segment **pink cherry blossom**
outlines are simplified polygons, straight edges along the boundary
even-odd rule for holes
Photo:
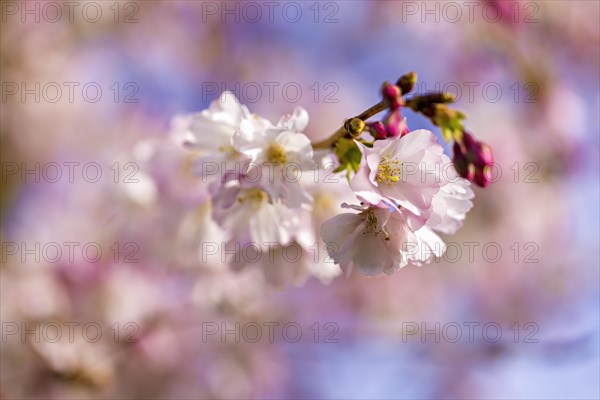
[[[442,185],[442,158],[443,150],[432,133],[425,130],[416,130],[402,137],[375,141],[372,148],[357,142],[362,154],[360,169],[352,179],[350,184],[355,193],[372,203],[376,203],[384,199],[388,199],[415,215],[421,223],[425,222],[429,215],[433,197]]]

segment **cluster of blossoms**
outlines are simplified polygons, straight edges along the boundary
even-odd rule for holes
[[[213,219],[225,231],[228,261],[235,268],[242,268],[252,260],[264,258],[247,256],[248,245],[253,244],[256,252],[268,253],[269,269],[278,268],[273,262],[275,256],[291,246],[315,255],[321,247],[331,257],[329,265],[317,256],[310,260],[314,275],[327,279],[345,271],[348,275],[353,271],[368,275],[389,274],[408,264],[421,265],[443,255],[446,246],[436,232],[453,235],[461,225],[472,205],[471,181],[481,186],[488,185],[493,158],[488,146],[475,140],[462,126],[463,114],[446,108],[451,99],[447,94],[430,94],[405,98],[414,85],[416,74],[403,75],[396,84],[385,83],[382,88],[382,101],[347,122],[327,140],[313,144],[303,132],[309,123],[308,113],[300,106],[274,123],[252,113],[229,92],[225,92],[205,110],[197,114],[175,117],[172,131],[180,144],[194,155],[194,169],[203,181],[209,183]],[[445,155],[434,134],[426,130],[409,130],[400,110],[407,107],[428,116],[448,140],[454,139],[454,161]],[[356,204],[341,203],[341,207],[355,211],[326,215],[319,209],[333,201],[348,198],[338,195],[346,189]],[[328,174],[320,174],[333,159],[337,168],[332,173],[349,179],[322,180]],[[364,122],[385,109],[387,114],[381,121]],[[323,202],[322,193],[338,193]]]

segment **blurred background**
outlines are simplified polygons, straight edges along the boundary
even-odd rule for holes
[[[488,2],[332,1],[306,2],[204,2],[200,1],[78,2],[3,1],[0,41],[2,94],[0,127],[2,176],[0,187],[1,288],[0,399],[268,398],[345,399],[451,398],[598,398],[600,369],[599,276],[599,131],[600,3],[593,1]],[[327,283],[313,277],[274,287],[253,267],[235,273],[217,259],[203,260],[199,243],[220,235],[209,219],[206,188],[164,142],[174,115],[202,110],[227,88],[253,111],[274,121],[300,104],[310,112],[307,135],[316,140],[330,135],[345,119],[378,102],[380,84],[414,69],[419,75],[416,92],[445,90],[458,96],[456,107],[468,113],[467,127],[495,150],[497,181],[485,190],[476,188],[475,205],[458,234],[449,238],[448,256],[424,267],[406,267],[391,277],[339,277]],[[434,129],[423,117],[407,114],[409,127]]]

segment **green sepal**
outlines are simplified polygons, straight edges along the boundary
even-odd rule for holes
[[[342,138],[337,140],[333,150],[338,159],[340,164],[334,171],[335,173],[345,171],[347,172],[348,179],[350,179],[350,175],[357,172],[360,166],[362,155],[361,151],[352,139]]]
[[[460,135],[463,129],[462,121],[466,118],[465,114],[459,111],[450,109],[444,105],[436,105],[435,111],[435,115],[432,121],[433,122],[440,127],[442,135],[445,141],[448,142]]]

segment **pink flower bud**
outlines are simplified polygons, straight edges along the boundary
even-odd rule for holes
[[[453,147],[453,162],[456,170],[460,176],[471,181],[472,175],[470,172],[469,164],[466,157],[461,145],[455,140]]]
[[[399,109],[389,112],[385,118],[384,123],[387,133],[387,137],[397,137],[401,136],[404,129],[402,125],[403,120]]]
[[[475,169],[475,173],[472,179],[469,179],[473,182],[479,186],[484,188],[488,186],[491,182],[492,177],[491,174],[491,167],[489,166],[485,166],[487,167],[479,168]]]
[[[453,161],[456,169],[460,176],[482,187],[487,187],[491,181],[491,170],[494,160],[491,148],[485,143],[477,141],[471,134],[463,131],[462,144],[457,141],[454,142],[453,149]]]
[[[390,138],[401,137],[409,133],[409,130],[405,118],[403,118],[401,114],[400,109],[395,110],[391,111],[384,117],[383,122],[380,122],[385,131],[385,136],[377,137],[378,139],[383,138]]]
[[[381,88],[383,98],[386,103],[391,110],[395,110],[399,109],[402,105],[402,96],[401,98],[402,93],[399,87],[395,85],[390,84],[389,82],[385,82]]]
[[[476,159],[474,163],[479,166],[491,166],[494,161],[493,154],[491,148],[486,144],[482,142],[478,142],[474,147],[473,150]]]
[[[387,134],[386,129],[382,121],[377,121],[372,123],[367,124],[367,126],[369,130],[376,140],[377,139],[383,139],[387,138]]]
[[[401,136],[402,137],[409,133],[410,132],[408,126],[406,122],[406,118],[403,118],[400,124]]]
[[[467,151],[474,146],[477,142],[473,136],[469,133],[465,131],[463,131],[463,137],[462,142],[466,150]]]

